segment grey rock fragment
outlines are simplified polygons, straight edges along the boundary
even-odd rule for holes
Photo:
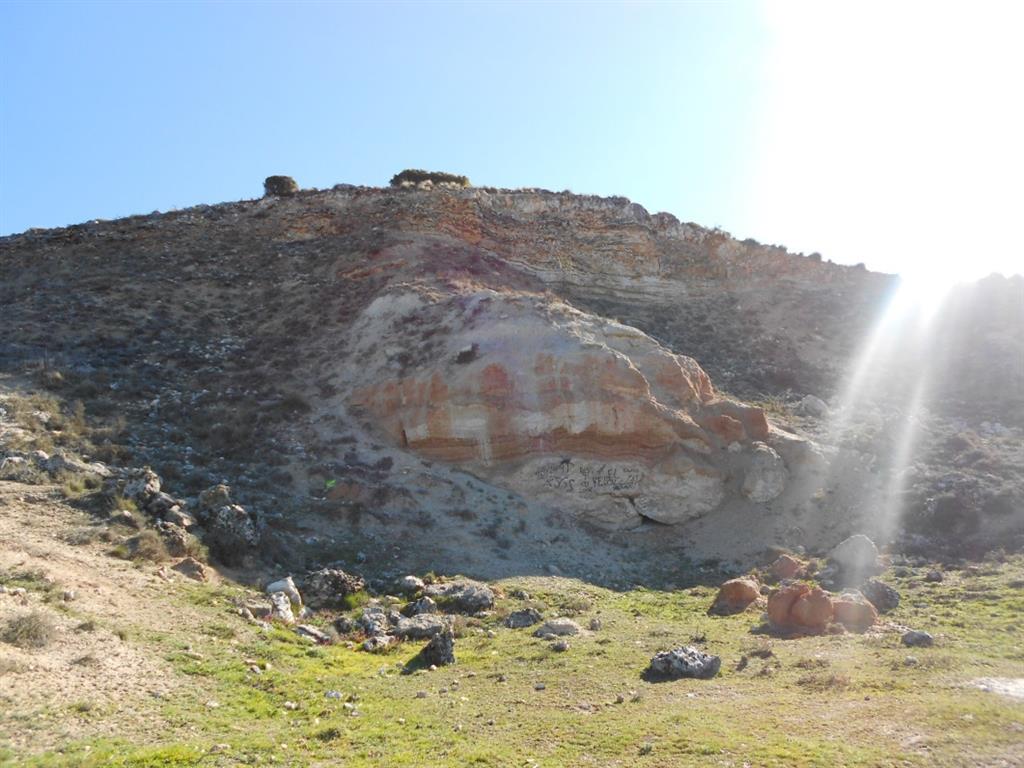
[[[904,645],[912,647],[931,647],[934,643],[934,637],[929,633],[925,631],[915,630],[909,630],[902,635],[901,641]]]
[[[346,599],[351,595],[363,590],[365,586],[364,580],[360,577],[336,568],[323,568],[307,575],[302,581],[302,586],[307,604],[313,608],[336,608],[345,607]]]
[[[428,585],[425,590],[426,594],[439,602],[444,608],[456,612],[473,614],[489,609],[493,606],[495,598],[493,591],[486,585],[476,581],[468,580],[459,580],[442,584]]]
[[[454,644],[454,633],[450,627],[446,627],[443,631],[433,636],[420,653],[420,659],[426,665],[442,666],[455,663]]]
[[[402,611],[408,616],[417,616],[423,614],[434,614],[438,612],[438,608],[436,602],[431,598],[427,596],[423,596],[405,607]]]
[[[419,639],[433,637],[448,628],[449,622],[444,618],[435,614],[422,614],[409,618],[402,617],[394,628],[394,635],[404,639]]]
[[[541,613],[534,608],[527,608],[510,613],[504,623],[507,628],[517,629],[531,626],[541,622],[543,618]]]
[[[575,622],[570,619],[561,617],[548,620],[539,628],[535,631],[534,636],[547,639],[548,638],[578,635],[582,631],[580,626]]]
[[[894,588],[877,579],[872,578],[867,580],[861,587],[860,591],[875,607],[879,613],[885,613],[897,608],[900,602],[900,595]]]
[[[650,676],[657,679],[670,679],[689,678],[708,679],[715,676],[719,671],[721,663],[720,657],[705,653],[694,647],[687,646],[657,653],[651,660],[648,670]]]

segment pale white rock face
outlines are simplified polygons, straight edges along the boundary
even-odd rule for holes
[[[581,517],[602,528],[629,529],[647,519],[669,524],[682,523],[716,509],[729,492],[731,478],[746,478],[745,493],[755,501],[769,501],[781,493],[788,477],[782,458],[764,443],[770,431],[762,410],[719,396],[697,361],[670,351],[636,328],[580,311],[547,294],[408,282],[375,299],[353,326],[351,364],[340,371],[350,405],[363,412],[399,446],[431,459],[462,466],[495,484]],[[421,342],[422,329],[428,329],[429,345]]]
[[[789,474],[781,457],[774,449],[763,443],[756,443],[754,447],[754,456],[747,470],[742,488],[744,495],[752,501],[760,503],[769,502],[781,495],[786,486]]]
[[[301,595],[296,586],[292,577],[290,576],[268,584],[265,591],[269,594],[282,593],[287,596],[291,604],[301,608],[303,603]]]

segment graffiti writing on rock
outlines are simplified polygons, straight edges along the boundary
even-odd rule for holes
[[[536,470],[535,477],[550,489],[572,493],[608,493],[625,492],[638,489],[643,476],[640,468],[630,466],[573,462],[569,459],[545,465]]]

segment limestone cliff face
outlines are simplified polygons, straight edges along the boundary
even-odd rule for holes
[[[708,376],[692,358],[674,354],[637,329],[579,311],[555,298],[536,293],[429,281],[399,285],[375,300],[353,326],[352,362],[344,376],[351,393],[351,403],[366,410],[394,443],[429,458],[464,466],[518,492],[558,504],[606,527],[636,526],[643,517],[665,523],[679,523],[710,511],[720,504],[734,475],[741,483],[755,456],[760,471],[766,454],[782,467],[780,456],[761,442],[769,438],[768,423],[762,410],[717,395]],[[764,502],[783,492],[780,484],[767,489],[752,480]]]

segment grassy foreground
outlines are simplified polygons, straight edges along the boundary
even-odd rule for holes
[[[423,643],[409,642],[384,655],[372,655],[341,645],[316,647],[282,627],[266,632],[241,620],[232,601],[245,592],[238,586],[176,585],[166,599],[185,603],[198,620],[191,627],[128,631],[128,640],[165,660],[187,682],[155,707],[154,729],[75,741],[36,756],[0,752],[0,762],[33,766],[381,766],[459,765],[480,766],[746,766],[931,766],[1020,765],[1024,759],[1024,703],[970,687],[976,677],[1024,677],[1024,559],[1016,558],[946,572],[943,583],[925,582],[926,567],[883,576],[902,592],[903,604],[886,619],[934,633],[934,648],[902,648],[899,631],[782,640],[750,632],[761,620],[755,609],[734,617],[706,616],[714,588],[616,593],[566,578],[528,577],[498,583],[505,596],[523,590],[550,615],[574,615],[582,626],[599,617],[602,628],[572,639],[569,651],[557,652],[525,630],[504,629],[500,618],[525,601],[503,596],[493,616],[468,621],[456,646],[458,664],[437,670],[402,671]],[[691,642],[723,657],[722,673],[711,681],[644,682],[640,676],[654,652]],[[111,712],[80,704],[4,727],[46,728],[64,718],[106,718]]]

